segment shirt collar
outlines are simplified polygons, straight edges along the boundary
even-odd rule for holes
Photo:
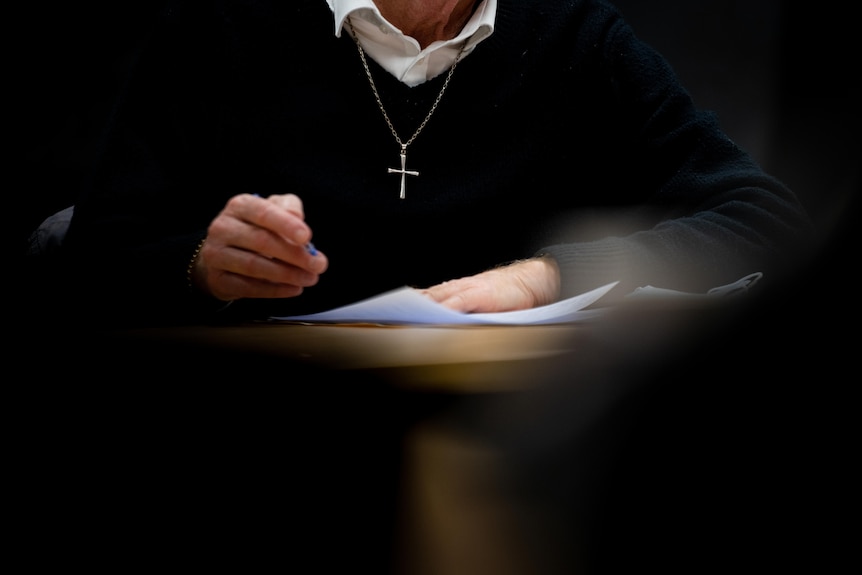
[[[482,0],[459,37],[469,39],[464,51],[471,49],[477,43],[491,35],[494,28],[497,0]],[[386,25],[391,27],[382,16],[379,10],[372,0],[326,0],[334,15],[334,32],[337,37],[341,37],[347,17],[354,12],[364,12],[368,18],[382,26]]]

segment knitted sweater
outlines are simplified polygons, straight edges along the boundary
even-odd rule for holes
[[[423,287],[540,253],[556,258],[562,273],[562,296],[572,295],[618,280],[614,295],[624,295],[642,284],[697,292],[755,271],[779,269],[795,256],[795,241],[806,228],[806,217],[792,192],[768,174],[722,132],[713,113],[697,110],[665,59],[639,40],[611,4],[596,0],[499,0],[495,33],[459,64],[436,110],[409,149],[407,168],[420,174],[407,177],[405,199],[399,196],[399,148],[377,105],[352,37],[334,35],[332,14],[323,0],[264,1],[224,0],[201,9],[179,1],[166,12],[137,57],[111,119],[91,185],[78,201],[67,240],[83,305],[111,309],[117,306],[179,319],[206,308],[188,289],[186,270],[195,247],[228,198],[242,191],[264,195],[292,192],[301,197],[316,246],[325,252],[331,264],[318,283],[297,298],[235,302],[228,312],[248,318],[318,311],[405,285]],[[411,89],[369,59],[370,71],[395,130],[405,142],[422,122],[440,91],[446,74]]]

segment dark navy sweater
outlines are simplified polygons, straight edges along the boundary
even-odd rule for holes
[[[807,228],[806,216],[791,191],[764,171],[722,132],[713,113],[698,110],[666,61],[638,37],[610,4],[594,0],[499,0],[495,33],[459,64],[434,115],[410,147],[408,167],[421,173],[407,179],[407,198],[399,199],[399,176],[387,170],[399,166],[399,148],[376,103],[351,36],[335,37],[332,14],[323,0],[274,1],[228,0],[206,3],[176,2],[150,33],[131,69],[105,135],[100,159],[90,185],[78,201],[67,241],[81,306],[129,307],[180,319],[207,307],[187,288],[186,269],[195,247],[228,198],[240,192],[299,194],[316,245],[327,254],[331,265],[318,284],[291,300],[235,302],[228,312],[244,317],[305,313],[340,305],[404,285],[425,286],[540,253],[552,255],[561,267],[563,297],[619,280],[614,295],[624,295],[641,284],[698,292],[756,271],[779,271],[797,256],[796,243]],[[444,75],[411,89],[368,60],[388,115],[404,141],[415,131],[440,91]]]

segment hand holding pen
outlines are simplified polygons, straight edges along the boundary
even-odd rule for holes
[[[255,194],[240,194],[231,198],[209,226],[208,234],[190,271],[194,286],[223,301],[230,301],[243,298],[286,298],[299,296],[306,287],[314,286],[328,266],[328,259],[311,244],[312,231],[305,221],[302,200],[294,194],[273,195],[265,198]]]

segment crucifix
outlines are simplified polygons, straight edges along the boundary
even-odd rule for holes
[[[419,176],[419,171],[406,170],[406,153],[407,145],[402,143],[400,153],[401,169],[391,168],[388,169],[388,173],[397,173],[401,174],[400,191],[400,198],[404,200],[406,189],[406,175]]]

